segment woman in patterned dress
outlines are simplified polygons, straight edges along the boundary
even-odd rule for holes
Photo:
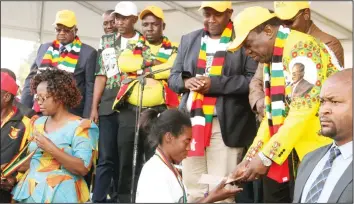
[[[28,152],[36,152],[30,160],[29,168],[12,192],[15,201],[27,203],[78,203],[89,201],[89,193],[87,185],[83,178],[89,171],[91,167],[94,155],[97,150],[98,132],[98,127],[89,120],[81,118],[70,113],[68,109],[77,106],[82,98],[74,80],[70,74],[58,69],[47,69],[34,77],[31,83],[31,92],[38,94],[35,99],[38,103],[43,116],[37,119],[34,123],[31,133],[32,141],[28,148]]]

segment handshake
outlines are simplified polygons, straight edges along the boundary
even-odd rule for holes
[[[229,175],[227,180],[226,183],[235,184],[239,184],[243,182],[248,182],[256,180],[267,173],[269,169],[270,165],[265,166],[259,155],[255,155],[255,156],[251,161],[247,160],[243,160],[240,164],[238,164],[235,170]]]

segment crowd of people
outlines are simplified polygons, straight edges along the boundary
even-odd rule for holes
[[[41,45],[21,93],[21,99],[17,100],[18,87],[15,74],[9,69],[1,67],[1,171],[0,202],[47,203],[117,202],[160,203],[262,202],[269,203],[352,203],[352,68],[344,68],[344,52],[339,40],[321,30],[312,22],[309,2],[274,2],[274,11],[258,6],[246,8],[233,18],[232,1],[203,1],[199,10],[203,15],[204,26],[182,36],[179,43],[170,41],[163,33],[168,23],[161,8],[151,5],[139,12],[134,2],[122,1],[102,14],[103,34],[96,49],[80,41],[75,13],[69,10],[58,11],[55,17],[55,40]],[[210,175],[218,181],[207,184],[200,181],[201,177]],[[141,22],[141,32],[135,28],[139,18]]]

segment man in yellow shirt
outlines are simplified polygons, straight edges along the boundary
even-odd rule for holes
[[[124,154],[125,160],[123,171],[127,177],[126,182],[131,183],[132,175],[134,140],[137,113],[140,102],[140,89],[142,88],[137,77],[160,70],[171,68],[176,57],[178,45],[169,41],[167,37],[162,34],[165,27],[163,10],[155,6],[149,6],[141,12],[139,17],[142,22],[142,33],[137,42],[128,43],[127,49],[122,52],[118,60],[118,64],[121,74],[122,83],[115,101],[113,105],[113,109],[119,112],[118,122],[119,126],[118,134],[119,136],[118,140],[124,140],[124,143],[117,143],[125,146],[118,146],[118,152]],[[159,113],[170,107],[175,109],[178,105],[178,96],[169,89],[166,81],[169,77],[170,71],[169,70],[149,75],[146,79],[143,93],[142,110],[149,108],[156,109]],[[142,154],[144,151],[143,140],[139,141],[136,177],[137,179],[142,166]],[[153,152],[150,146],[150,151],[146,153],[147,158],[151,157]]]
[[[333,141],[329,138],[323,137],[319,134],[320,127],[318,112],[320,103],[319,96],[322,85],[326,78],[339,70],[324,43],[309,35],[282,26],[282,21],[267,9],[260,7],[250,7],[240,12],[235,19],[236,37],[229,49],[233,52],[242,46],[246,48],[246,53],[257,61],[264,64],[263,73],[264,77],[265,101],[265,115],[257,134],[244,160],[240,163],[235,172],[235,176],[242,180],[252,181],[269,172],[264,179],[264,202],[268,203],[279,202],[292,202],[293,182],[297,168],[292,156],[297,155],[301,161],[306,154]],[[292,69],[296,63],[302,63],[305,67],[305,74],[304,78],[314,85],[312,89],[300,96],[292,96]]]
[[[277,17],[281,19],[283,25],[292,29],[305,33],[314,37],[326,44],[333,53],[332,58],[337,58],[339,65],[344,67],[344,51],[342,46],[339,40],[333,36],[327,33],[322,31],[311,19],[311,12],[310,5],[309,1],[274,1],[274,11]],[[264,116],[264,100],[265,94],[263,88],[263,64],[260,64],[255,74],[250,83],[250,91],[249,98],[250,104],[252,108],[258,115],[259,122]]]

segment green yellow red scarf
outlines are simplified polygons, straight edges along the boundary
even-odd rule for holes
[[[162,44],[156,56],[155,56],[150,59],[144,59],[144,62],[143,67],[151,67],[154,59],[156,59],[161,62],[163,63],[167,62],[167,61],[172,54],[177,52],[177,47],[172,46],[170,41],[169,40],[166,36],[163,36],[163,39]],[[141,34],[136,45],[133,51],[133,54],[142,56],[143,51],[144,51],[150,48],[147,46],[146,45],[146,40],[144,36],[142,35]]]
[[[268,120],[269,131],[271,137],[278,132],[284,121],[286,116],[286,112],[288,108],[285,98],[287,94],[285,83],[284,68],[282,60],[283,58],[283,53],[284,45],[290,31],[288,28],[284,28],[280,25],[277,35],[273,51],[272,64],[264,64],[264,76],[265,98],[265,106],[266,116]],[[273,162],[270,168],[268,173],[268,177],[273,179],[280,183],[286,182],[290,179],[289,174],[288,160],[286,160],[281,166]]]
[[[197,92],[191,91],[189,97],[191,97],[190,115],[192,123],[192,132],[193,136],[191,152],[190,150],[188,156],[203,156],[205,147],[210,146],[210,140],[212,129],[212,124],[213,116],[217,98],[215,97],[205,96]],[[233,26],[232,20],[230,21],[224,30],[220,39],[218,48],[214,56],[210,71],[209,76],[221,76],[225,58],[227,51],[227,47],[228,43],[232,40]],[[201,76],[205,75],[206,71],[206,52],[208,33],[205,28],[201,40],[201,46],[199,54],[197,65],[196,76]]]
[[[59,49],[60,45],[60,43],[58,40],[54,40],[52,44],[48,49],[45,54],[41,63],[40,67],[56,67],[62,70],[64,70],[68,72],[73,73],[77,64],[82,44],[78,36],[76,36],[74,40],[71,44],[71,48],[70,52],[64,52],[60,53]]]

